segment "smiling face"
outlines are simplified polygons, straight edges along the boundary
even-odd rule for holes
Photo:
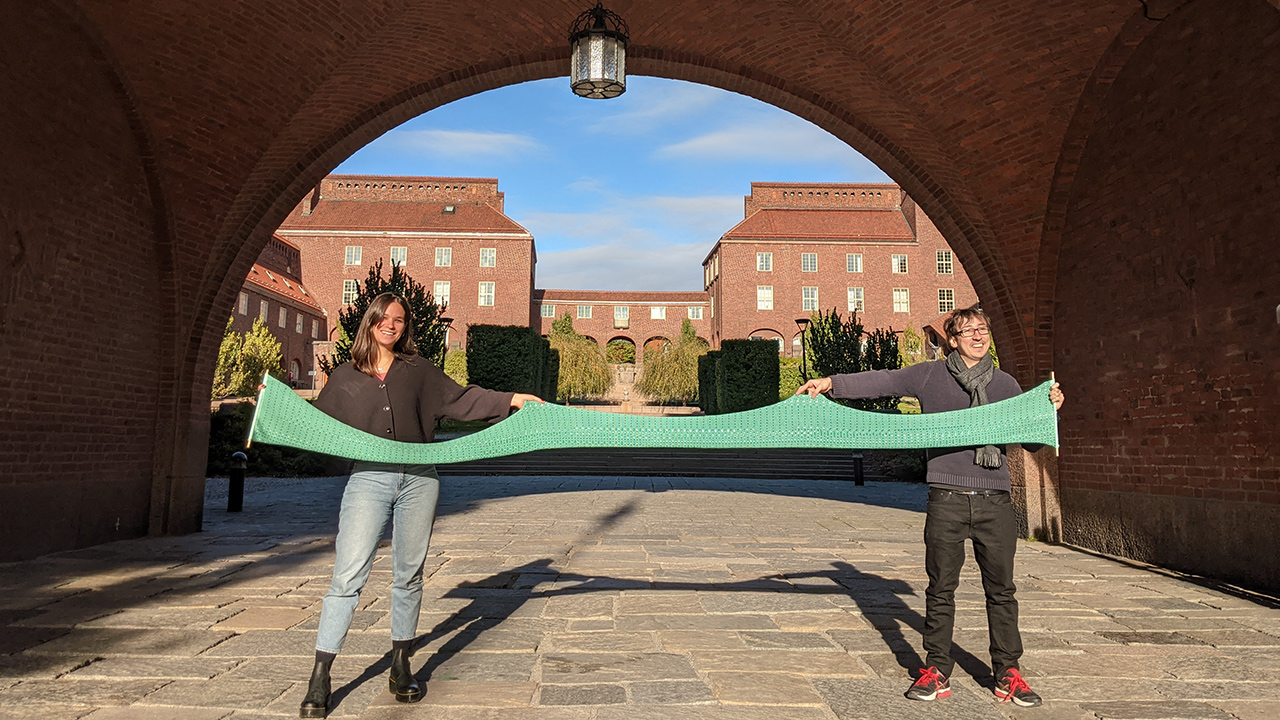
[[[393,350],[397,342],[403,334],[405,329],[405,311],[399,302],[393,301],[388,304],[381,319],[371,330],[372,338],[377,345],[389,351]]]
[[[959,329],[959,335],[949,337],[948,341],[950,346],[958,351],[967,366],[972,367],[988,354],[991,342],[990,330],[986,321],[981,318],[976,317],[966,319]]]

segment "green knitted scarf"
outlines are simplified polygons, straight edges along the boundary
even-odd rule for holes
[[[530,402],[512,416],[480,432],[437,444],[396,442],[352,428],[312,407],[284,384],[269,377],[260,393],[248,441],[287,446],[350,459],[398,464],[442,464],[463,462],[546,449],[596,447],[623,448],[807,448],[888,449],[977,446],[1022,443],[1058,446],[1056,412],[1048,396],[1051,381],[1009,400],[956,411],[918,415],[886,414],[849,409],[822,397],[796,396],[767,407],[724,415],[680,417],[645,417]]]

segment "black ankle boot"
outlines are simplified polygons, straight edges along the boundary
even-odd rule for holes
[[[331,690],[330,667],[328,662],[317,661],[310,679],[308,689],[300,707],[300,718],[325,718],[327,715]]]
[[[423,697],[423,690],[411,671],[409,660],[410,656],[410,649],[397,647],[392,649],[392,654],[389,681],[389,689],[399,703],[416,703]]]

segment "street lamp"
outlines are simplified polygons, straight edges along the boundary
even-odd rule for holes
[[[629,30],[622,18],[597,2],[596,6],[580,14],[572,25],[569,39],[571,47],[571,87],[574,93],[580,96],[593,99],[607,99],[617,97],[625,92],[625,69],[626,51],[629,41]]]
[[[807,371],[807,358],[805,338],[805,334],[810,321],[808,317],[796,318],[795,322],[800,331],[801,346],[802,352],[802,382],[808,382]]]

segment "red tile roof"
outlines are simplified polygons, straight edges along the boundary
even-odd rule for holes
[[[788,209],[770,208],[755,212],[722,236],[726,239],[820,239],[843,240],[913,240],[914,236],[902,213],[896,210],[844,209],[810,209],[800,208]]]
[[[301,215],[301,208],[296,208],[281,226],[281,230],[311,230],[319,232],[327,230],[402,231],[467,233],[495,232],[529,234],[527,230],[494,208],[485,204],[469,203],[326,200],[318,202],[310,216]],[[445,205],[453,205],[455,212],[444,212]]]
[[[289,299],[299,304],[315,310],[317,314],[324,314],[320,306],[301,283],[290,280],[255,263],[246,278],[247,282]]]

